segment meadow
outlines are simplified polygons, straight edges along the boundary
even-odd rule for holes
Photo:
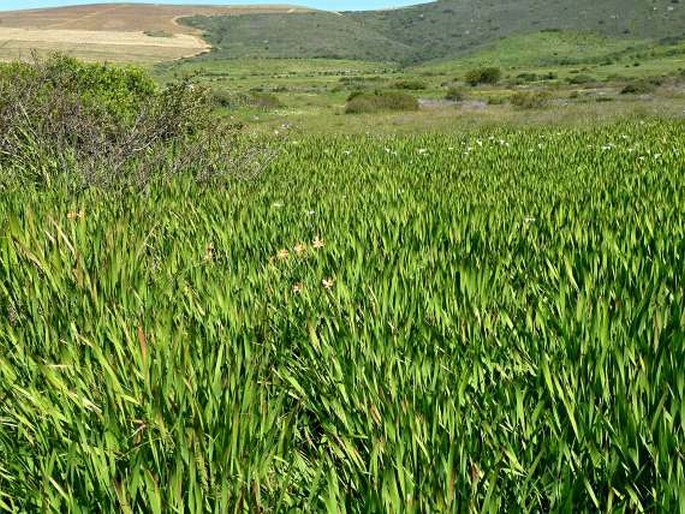
[[[489,127],[411,136],[342,136],[290,135],[269,167],[258,177],[207,187],[188,178],[164,179],[140,194],[90,188],[76,193],[58,188],[4,183],[0,213],[0,508],[7,511],[132,512],[685,512],[685,318],[682,279],[685,274],[685,193],[682,120],[633,120],[588,127]]]
[[[441,2],[383,13],[288,13],[220,18],[195,17],[184,27],[168,17],[177,8],[120,6],[87,18],[103,38],[113,23],[137,23],[135,39],[164,41],[177,31],[191,39],[201,28],[214,48],[205,55],[138,68],[86,63],[60,55],[29,63],[0,64],[0,512],[302,512],[349,513],[644,512],[685,514],[685,172],[685,43],[672,32],[679,26],[680,7],[658,0],[639,26],[615,15],[619,2],[585,2],[586,12],[551,0],[542,11],[523,1],[478,5],[476,23],[460,15],[467,3]],[[66,9],[38,16],[62,35],[81,19]],[[163,57],[129,51],[120,60],[155,62]],[[603,30],[585,32],[589,17]],[[422,43],[428,33],[438,34],[432,47]],[[19,15],[13,23],[38,23]],[[263,33],[279,26],[268,43]]]

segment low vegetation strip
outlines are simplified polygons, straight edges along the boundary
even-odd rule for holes
[[[0,506],[6,511],[138,511],[349,512],[682,511],[685,461],[685,297],[681,281],[685,273],[685,183],[682,179],[683,122],[633,122],[590,129],[495,129],[436,136],[300,138],[290,140],[266,174],[253,181],[208,188],[181,177],[133,196],[88,189],[76,196],[58,188],[4,185],[0,206]]]

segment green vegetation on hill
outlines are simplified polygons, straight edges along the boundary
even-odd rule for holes
[[[496,0],[443,0],[407,8],[369,12],[320,13],[276,15],[267,14],[235,17],[195,17],[184,21],[205,31],[208,39],[217,48],[216,55],[223,57],[238,57],[253,55],[280,57],[339,57],[372,60],[392,60],[403,63],[418,62],[463,55],[506,37],[548,30],[584,31],[617,38],[672,42],[685,35],[685,4],[671,0],[580,0],[572,2],[565,0],[512,0],[504,2]]]
[[[325,12],[296,14],[264,14],[214,17],[198,16],[184,19],[183,23],[202,29],[205,33],[205,39],[215,47],[215,51],[205,56],[204,59],[254,57],[291,58],[328,58],[391,61],[403,60],[404,56],[412,53],[412,49],[406,45],[367,28],[360,22],[347,16]]]

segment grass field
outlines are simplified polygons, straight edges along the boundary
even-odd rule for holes
[[[21,23],[0,12],[0,32],[25,39],[0,48],[0,56],[42,44],[92,59],[138,61],[151,69],[86,64],[64,57],[0,66],[0,463],[0,512],[90,512],[379,513],[614,512],[685,513],[685,158],[685,43],[671,34],[683,6],[654,0],[639,27],[624,33],[636,4],[546,1],[544,9],[530,0],[478,4],[471,18],[449,23],[473,3],[444,1],[394,12],[366,14],[295,14],[274,6],[275,14],[219,19],[207,38],[219,47],[202,56],[158,63],[203,49],[195,28],[176,26],[170,6],[122,6],[36,11]],[[284,58],[314,35],[300,21],[313,19],[331,38]],[[454,35],[469,26],[494,28],[487,37]],[[274,19],[282,25],[267,45],[260,36]],[[432,49],[418,45],[429,30],[437,35]],[[334,53],[358,37],[353,53]],[[578,30],[590,18],[603,29]],[[622,5],[627,16],[612,18]]]
[[[270,132],[286,126],[310,133],[396,133],[441,131],[502,124],[525,125],[548,124],[566,126],[603,122],[634,116],[678,118],[685,116],[685,63],[682,43],[655,44],[645,40],[624,40],[577,32],[539,32],[513,37],[459,59],[440,60],[406,68],[395,63],[336,59],[221,59],[215,56],[158,65],[153,72],[163,82],[187,75],[219,92],[244,94],[255,92],[271,95],[279,105],[267,109],[248,106],[229,110],[226,114],[247,123],[255,130]],[[422,107],[418,112],[390,113],[351,116],[344,114],[347,98],[358,91],[378,91],[404,91],[419,99]],[[503,73],[497,84],[472,87],[464,82],[468,71],[481,66],[497,66]],[[549,95],[549,101],[539,109],[518,109],[510,103],[515,94],[539,91]],[[643,95],[620,94],[627,85],[645,81],[657,84]],[[445,101],[451,87],[459,89],[463,98],[458,101]]]
[[[153,187],[148,196],[5,189],[0,206],[0,506],[6,511],[100,511],[371,512],[623,511],[682,512],[685,507],[685,353],[684,312],[685,183],[682,179],[683,121],[636,121],[585,129],[493,129],[420,136],[293,137],[260,179],[207,189],[181,181]]]

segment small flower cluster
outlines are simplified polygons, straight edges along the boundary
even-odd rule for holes
[[[317,251],[323,249],[326,244],[325,240],[319,236],[317,236],[312,239],[310,243],[302,242],[297,243],[292,249],[283,248],[278,251],[275,256],[270,258],[270,262],[278,261],[283,262],[287,261],[293,256],[303,257],[312,250]],[[329,277],[322,280],[322,287],[327,290],[331,290],[335,283],[335,277]],[[302,294],[305,289],[305,285],[301,282],[297,282],[292,285],[291,290],[294,294]]]
[[[67,219],[71,220],[82,219],[86,216],[83,210],[78,210],[80,211],[72,211],[67,213]]]
[[[287,260],[294,254],[298,256],[304,256],[309,250],[308,244],[304,242],[300,242],[295,245],[291,251],[285,248],[279,250],[275,256],[276,260],[283,261]],[[317,235],[311,242],[311,248],[317,250],[322,249],[325,245],[325,241]]]

